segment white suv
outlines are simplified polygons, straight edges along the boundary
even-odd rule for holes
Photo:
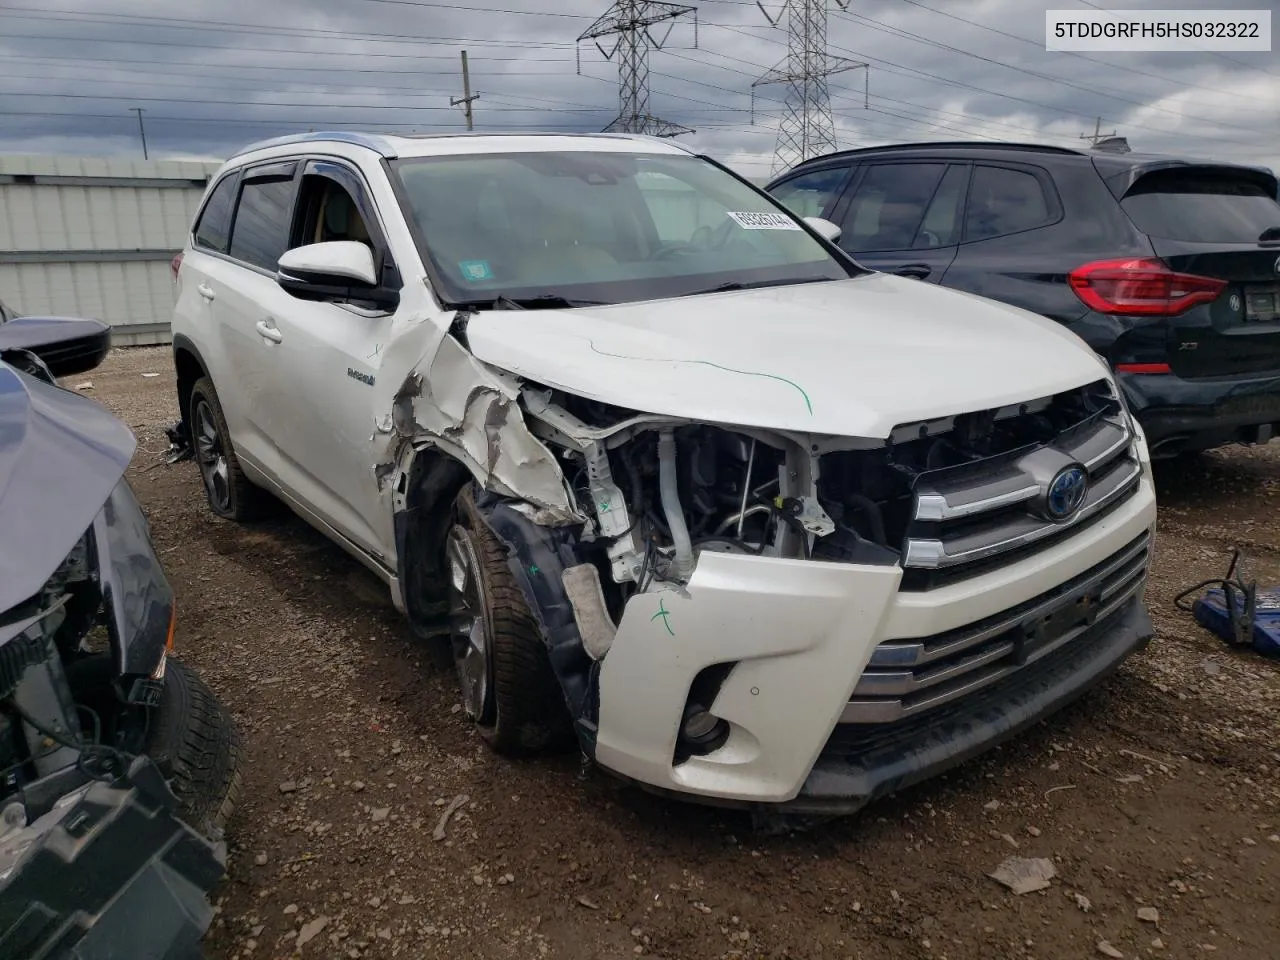
[[[600,766],[651,788],[711,800],[799,811],[845,811],[956,763],[1040,718],[1095,683],[1153,634],[1142,604],[1156,512],[1145,445],[1101,360],[1060,325],[1006,305],[861,268],[831,244],[832,224],[802,220],[725,168],[669,142],[629,136],[378,136],[316,133],[258,144],[229,160],[210,187],[179,265],[173,339],[182,422],[216,514],[247,520],[268,490],[380,576],[418,634],[449,633],[466,707],[482,735],[501,751],[536,749],[569,732]]]

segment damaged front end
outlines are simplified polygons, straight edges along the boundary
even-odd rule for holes
[[[0,527],[7,537],[0,558],[0,957],[117,956],[195,957],[212,912],[203,896],[222,875],[225,858],[219,836],[233,793],[238,740],[225,713],[191,671],[168,659],[175,625],[174,594],[151,542],[147,520],[124,476],[136,442],[127,427],[96,403],[53,385],[48,367],[28,361],[21,369],[0,362]]]
[[[656,702],[675,694],[681,703],[655,704],[653,714],[676,718],[665,739],[661,763],[678,765],[723,749],[731,739],[732,722],[709,711],[739,659],[717,661],[714,653],[697,650],[705,625],[693,625],[681,611],[698,570],[735,570],[733,558],[770,559],[797,572],[812,569],[810,561],[827,560],[894,570],[900,553],[888,542],[883,504],[861,494],[819,496],[833,487],[818,482],[819,439],[801,434],[708,424],[681,418],[637,413],[557,391],[525,386],[519,396],[530,432],[556,453],[580,521],[549,522],[537,508],[491,491],[481,492],[475,501],[486,521],[511,552],[510,567],[539,623],[581,740],[588,753],[598,756],[601,716],[611,710],[601,684],[642,682],[670,651],[686,658],[707,658],[692,684],[664,689],[660,681],[650,688]],[[629,649],[610,659],[620,630],[633,637]],[[750,567],[730,575],[750,584],[752,577]],[[618,717],[612,727],[622,729],[632,721]],[[910,497],[906,479],[895,495]],[[749,651],[752,641],[742,636],[738,647]]]
[[[649,787],[721,802],[853,810],[877,796],[957,762],[1079,693],[1151,636],[1141,601],[1153,507],[1143,453],[1112,383],[1105,379],[1036,401],[900,426],[887,441],[832,437],[639,413],[526,382],[517,395],[528,431],[555,454],[577,520],[493,489],[477,491],[475,506],[510,552],[509,567],[540,628],[584,751],[608,770]],[[985,721],[963,716],[945,744],[923,752],[919,717],[948,703],[951,713],[979,691],[1005,690],[1011,718],[984,699]],[[1090,489],[1077,514],[1065,520],[1044,516],[1040,496],[1067,467],[1081,470]],[[904,740],[870,770],[828,755],[834,743],[881,743],[901,724]],[[1100,637],[1087,661],[1066,666],[1066,643],[1080,656],[1080,636]],[[1009,686],[1035,661],[1041,687],[1021,693]],[[1047,610],[1043,624],[1010,613]],[[975,633],[988,620],[1004,626]]]

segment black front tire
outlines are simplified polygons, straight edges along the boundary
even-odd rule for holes
[[[239,769],[241,742],[233,721],[226,709],[199,676],[180,662],[170,658],[166,664],[164,686],[160,704],[150,715],[145,752],[165,773],[171,788],[179,801],[179,816],[197,830],[205,835],[220,836],[238,799],[241,783]]]
[[[571,738],[571,726],[561,690],[552,670],[538,624],[508,566],[508,552],[477,512],[469,484],[456,498],[448,543],[464,547],[475,566],[468,573],[474,578],[472,600],[465,604],[457,578],[456,557],[447,556],[445,570],[449,581],[451,617],[455,630],[451,638],[465,705],[480,734],[499,754],[522,755],[560,746]],[[468,703],[470,691],[462,660],[467,637],[455,631],[461,618],[472,618],[484,633],[486,653],[484,660],[485,693],[478,702]]]
[[[211,379],[203,376],[193,385],[189,405],[189,427],[194,458],[200,472],[210,509],[218,516],[239,522],[261,519],[269,512],[271,501],[268,493],[255,485],[245,476],[233,446],[225,417]]]

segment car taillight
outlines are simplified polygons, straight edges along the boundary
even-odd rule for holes
[[[171,270],[174,281],[178,279],[180,269],[183,259],[183,253],[179,252],[171,261]]]
[[[1170,364],[1163,362],[1136,362],[1132,363],[1117,363],[1115,369],[1119,372],[1148,375],[1157,375],[1170,374],[1172,370]]]
[[[1068,279],[1076,295],[1090,308],[1100,313],[1157,316],[1175,316],[1197,304],[1213,302],[1226,286],[1226,281],[1175,272],[1159,260],[1150,257],[1099,261],[1083,265],[1070,273]]]

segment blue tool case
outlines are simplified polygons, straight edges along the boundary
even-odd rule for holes
[[[1247,594],[1237,589],[1231,589],[1235,617],[1233,618],[1223,587],[1214,587],[1192,603],[1192,613],[1197,622],[1230,644],[1237,644],[1235,624],[1247,615]],[[1239,639],[1259,653],[1271,656],[1280,656],[1280,587],[1257,591],[1254,603],[1252,629],[1244,633]]]

